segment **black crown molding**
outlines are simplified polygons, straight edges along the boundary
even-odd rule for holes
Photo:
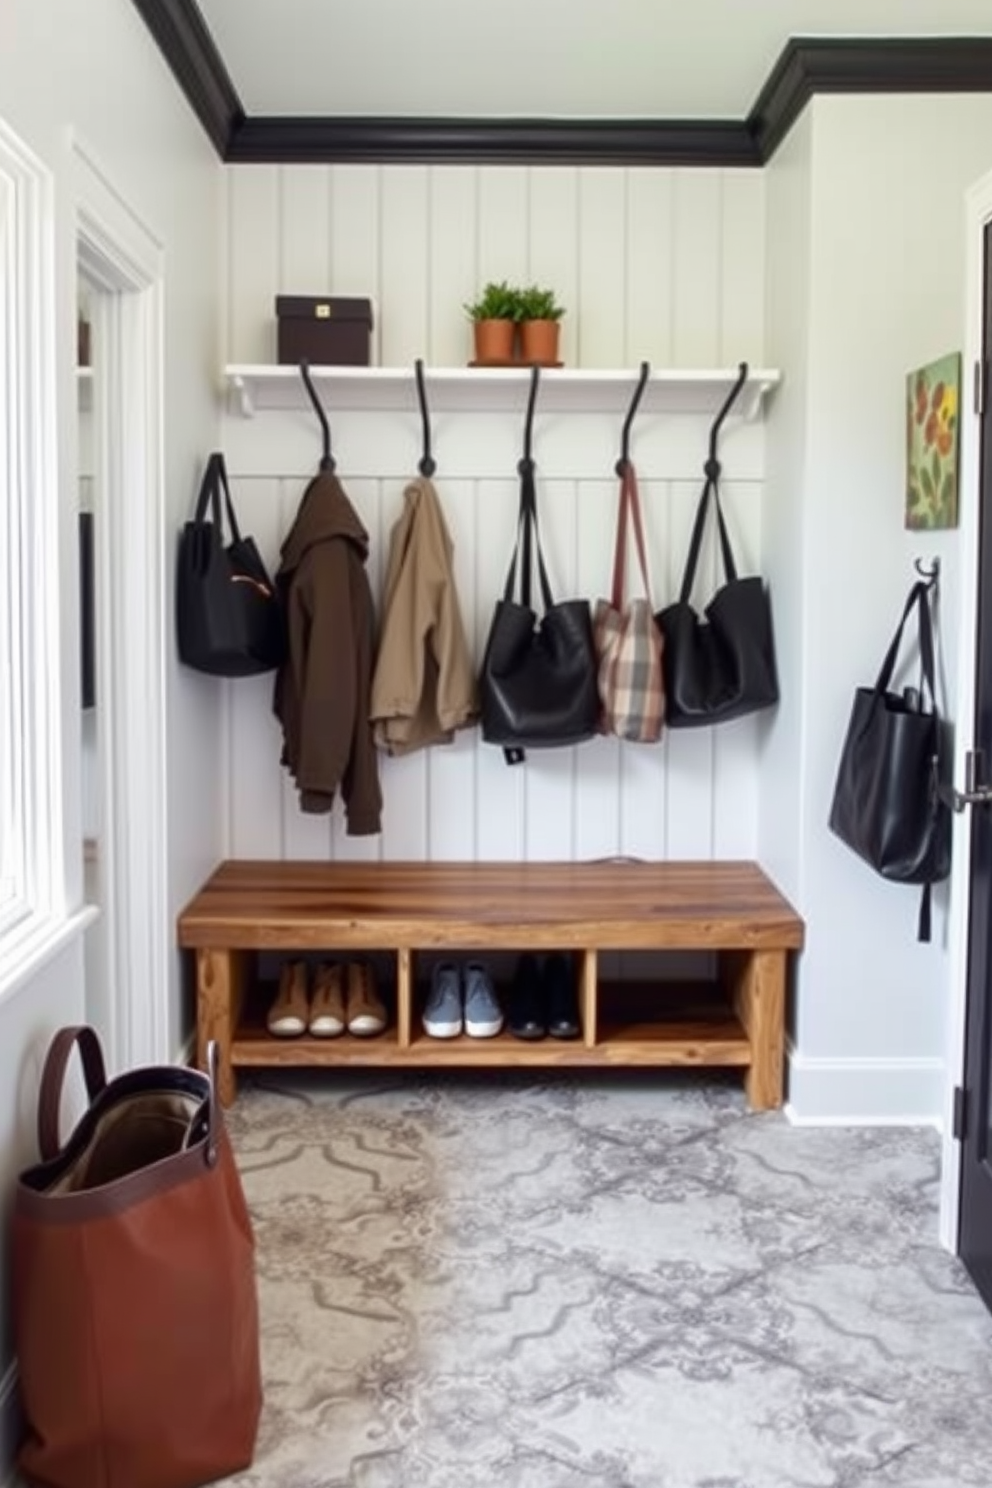
[[[638,120],[247,116],[196,0],[133,0],[222,160],[231,163],[406,163],[628,165],[737,167],[763,165],[770,160],[809,101],[819,93],[992,93],[992,37],[793,39],[784,48],[746,120]]]
[[[244,109],[218,49],[195,0],[133,0],[174,76],[221,158],[225,158],[230,141],[244,121]]]
[[[744,124],[731,121],[567,120],[476,118],[353,118],[261,117],[246,119],[229,141],[225,157],[229,163],[267,162],[539,164],[607,164],[739,166],[760,165],[757,143]]]
[[[747,125],[757,143],[763,163],[771,158],[809,101],[817,94],[954,93],[992,93],[992,37],[932,37],[928,38],[792,39],[784,48],[748,117]]]

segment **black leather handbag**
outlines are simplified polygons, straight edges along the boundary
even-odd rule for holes
[[[599,704],[597,669],[589,602],[578,599],[554,603],[542,552],[538,528],[534,462],[527,457],[520,462],[520,500],[517,537],[502,598],[496,605],[482,664],[480,680],[482,737],[488,742],[503,746],[507,763],[520,763],[525,749],[568,746],[592,737],[597,731]],[[539,619],[531,605],[532,563],[535,554],[544,612]],[[521,572],[520,601],[514,599],[519,559]]]
[[[727,721],[775,704],[779,697],[770,604],[766,586],[759,576],[739,578],[719,498],[719,465],[713,457],[706,464],[706,478],[696,515],[679,600],[659,612],[655,618],[664,638],[663,656],[666,700],[666,722],[671,728],[701,726]],[[710,504],[715,508],[725,580],[700,619],[690,602]]]
[[[878,873],[891,881],[923,885],[918,939],[930,940],[930,885],[949,876],[951,852],[951,813],[940,792],[949,756],[946,728],[936,709],[934,647],[929,597],[930,584],[914,583],[873,688],[857,688],[840,760],[829,821],[831,830]],[[906,622],[916,609],[922,685],[896,693],[889,691]]]
[[[285,653],[284,627],[280,601],[253,539],[241,536],[231,498],[223,455],[217,451],[210,456],[202,480],[193,520],[185,524],[180,539],[177,563],[176,616],[179,657],[186,665],[213,676],[240,677],[266,672],[279,666]],[[221,499],[223,495],[231,541],[225,547]]]

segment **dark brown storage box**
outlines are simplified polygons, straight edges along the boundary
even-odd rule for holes
[[[291,296],[279,296],[275,299],[278,328],[278,364],[298,364],[303,361],[316,365],[369,365],[373,321],[371,300],[362,298]]]

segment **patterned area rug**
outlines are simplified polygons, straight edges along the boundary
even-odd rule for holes
[[[667,1077],[492,1077],[439,1075],[341,1081],[314,1074],[245,1081],[229,1118],[257,1231],[266,1403],[255,1467],[232,1482],[243,1488],[743,1488],[985,1488],[992,1480],[988,1404],[992,1396],[992,1324],[962,1269],[936,1242],[938,1142],[932,1131],[791,1129],[780,1115],[747,1115],[738,1083]]]

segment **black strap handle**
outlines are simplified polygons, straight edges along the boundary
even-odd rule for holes
[[[93,1104],[107,1084],[104,1058],[98,1034],[90,1026],[65,1027],[55,1035],[47,1053],[41,1081],[37,1118],[37,1139],[42,1160],[49,1161],[61,1152],[60,1122],[61,1103],[66,1070],[74,1047],[79,1048],[89,1105]]]
[[[929,600],[931,585],[922,581],[914,583],[906,600],[898,626],[884,658],[874,686],[875,695],[880,697],[889,687],[896,665],[906,623],[915,608],[917,612],[918,642],[920,651],[922,680],[925,688],[929,693],[931,711],[936,713],[935,670],[935,650]],[[921,703],[925,700],[921,689]]]
[[[720,545],[726,583],[737,579],[737,569],[719,497],[718,474],[708,474],[695,517],[679,600],[683,605],[689,602],[695,580],[711,498],[716,510]]]
[[[644,393],[650,373],[650,364],[642,360],[637,384],[622,427],[621,446],[621,454],[615,465],[616,474],[622,477],[630,463],[629,452],[630,435],[634,418]]]
[[[199,526],[204,523],[209,503],[212,520],[223,540],[224,531],[221,498],[223,493],[229,531],[233,542],[240,543],[241,536],[231,496],[224,457],[221,452],[214,452],[209,457],[203,476],[195,510],[195,522]]]
[[[553,607],[554,601],[541,546],[537,512],[535,475],[533,462],[524,460],[520,462],[520,497],[517,536],[504,587],[503,601],[513,601],[516,588],[518,563],[520,559],[520,602],[529,609],[532,605],[532,574],[535,552],[542,600],[545,612]]]

